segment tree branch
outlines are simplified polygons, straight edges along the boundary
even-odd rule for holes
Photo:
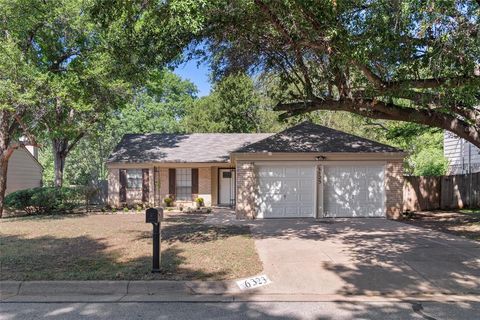
[[[356,67],[360,69],[360,70],[371,83],[378,89],[383,89],[387,86],[386,85],[383,80],[372,71],[365,65],[353,60],[352,62]]]
[[[475,75],[469,76],[464,76],[441,78],[436,78],[404,80],[396,81],[388,83],[388,89],[395,89],[403,87],[418,88],[435,88],[443,86],[446,87],[456,87],[468,84],[473,81],[478,81],[480,78],[480,76],[473,74]]]
[[[30,145],[38,147],[39,146],[35,138],[30,132],[27,127],[23,122],[18,114],[16,114],[15,117],[15,119],[22,129],[27,138]]]
[[[469,76],[467,75],[455,77],[437,78],[418,79],[404,80],[389,82],[384,81],[377,75],[365,65],[356,61],[352,60],[352,62],[376,88],[381,90],[390,89],[398,89],[403,87],[424,89],[431,88],[435,88],[443,86],[450,87],[455,87],[463,85],[468,84],[473,81],[478,81],[480,78],[480,76],[474,73],[474,74]]]
[[[85,135],[85,132],[81,132],[68,146],[65,152],[65,155],[68,155],[70,152],[76,145]]]
[[[381,101],[369,100],[351,100],[347,99],[339,100],[322,100],[317,98],[310,101],[289,103],[285,104],[278,104],[274,110],[279,111],[287,111],[279,116],[282,119],[301,114],[318,110],[345,111],[355,113],[370,118],[391,120],[406,121],[431,126],[438,127],[450,131],[467,140],[480,148],[480,128],[470,125],[466,122],[451,115],[431,110],[419,110],[411,108],[404,108],[392,103],[386,103]]]

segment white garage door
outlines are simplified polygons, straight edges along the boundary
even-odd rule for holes
[[[287,218],[310,217],[315,217],[314,200],[315,184],[314,186],[315,176],[315,170],[313,166],[258,166],[257,173],[258,180],[257,201],[257,218]]]
[[[344,165],[340,166],[324,166],[324,217],[385,217],[385,211],[384,166],[380,165],[349,166]]]

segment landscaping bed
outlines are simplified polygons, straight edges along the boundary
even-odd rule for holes
[[[439,211],[417,212],[411,213],[410,217],[406,218],[403,222],[429,229],[444,232],[458,236],[462,236],[473,240],[480,241],[480,209],[464,209],[466,210],[452,211]]]
[[[150,274],[152,247],[151,237],[152,225],[145,223],[145,214],[105,214],[40,216],[0,219],[0,280],[134,280],[157,279],[184,280],[220,280],[240,278],[258,273],[262,268],[248,226],[213,226],[204,224],[205,215],[191,214],[166,213],[166,218],[162,225],[162,274]]]

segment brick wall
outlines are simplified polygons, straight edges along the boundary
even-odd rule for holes
[[[386,171],[385,183],[386,205],[386,213],[388,218],[393,219],[400,219],[403,208],[403,162],[401,161],[393,161],[387,162]]]
[[[214,206],[218,205],[218,167],[211,167],[211,205]]]
[[[253,219],[255,216],[255,179],[254,164],[249,162],[239,162],[238,161],[236,171],[237,196],[236,203],[236,214],[237,218],[242,218]]]
[[[204,202],[206,206],[211,206],[212,201],[211,200],[212,189],[211,180],[211,168],[207,167],[203,167],[205,168],[199,168],[199,194],[198,196],[204,199]]]
[[[119,194],[120,185],[119,182],[119,170],[117,169],[108,169],[108,204],[113,207],[117,207],[120,205]]]
[[[158,205],[164,205],[164,200],[169,194],[169,183],[168,185],[169,179],[168,172],[168,168],[160,167],[159,166],[158,171],[157,191],[158,193]]]

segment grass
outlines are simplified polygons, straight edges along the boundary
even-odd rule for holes
[[[480,218],[480,208],[474,208],[472,209],[463,209],[459,210],[459,212],[465,214],[469,214],[478,215]]]
[[[144,214],[126,214],[110,215],[100,214],[95,215],[42,216],[36,217],[11,218],[0,220],[0,280],[138,280],[159,279],[182,280],[219,280],[240,278],[258,273],[262,268],[248,227],[240,226],[213,226],[203,224],[204,216],[198,215],[168,215],[162,225],[162,273],[154,274],[150,273],[152,248],[151,238],[152,226],[144,222]]]
[[[456,211],[438,211],[415,213],[411,219],[405,220],[405,222],[422,227],[464,237],[478,241],[480,241],[480,209],[463,209]]]

